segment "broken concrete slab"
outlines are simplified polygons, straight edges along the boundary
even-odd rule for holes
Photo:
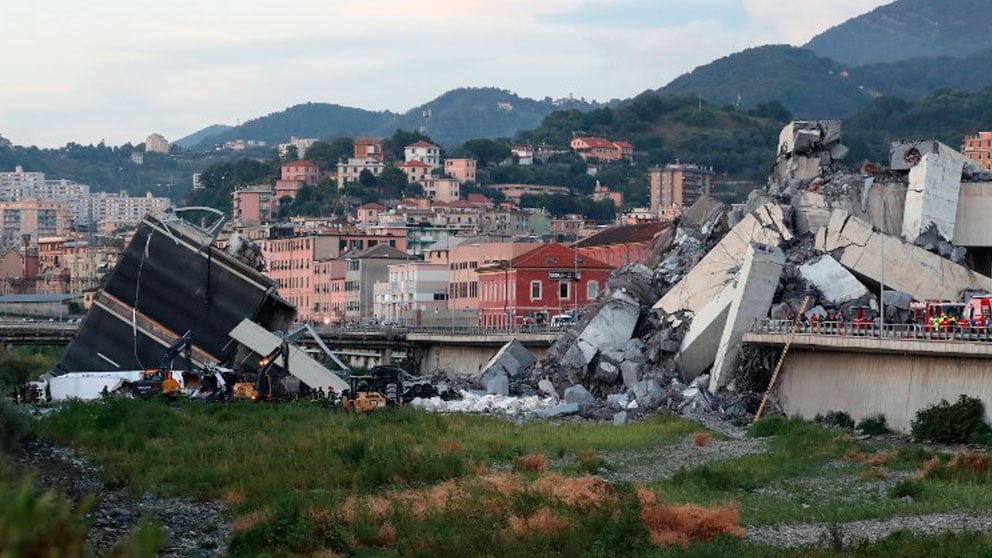
[[[552,397],[557,398],[558,394],[552,382],[546,378],[542,378],[538,383],[538,389],[542,392]]]
[[[940,235],[950,242],[954,241],[955,225],[961,181],[961,176],[965,163],[964,156],[947,146],[935,141],[932,150],[924,155],[918,164],[911,168],[909,175],[909,185],[906,196],[902,234],[908,242],[912,242],[932,223],[936,226]]]
[[[635,384],[631,389],[638,407],[636,408],[653,408],[661,399],[665,393],[658,381],[653,379],[644,380]]]
[[[512,339],[501,347],[497,353],[487,362],[480,377],[480,381],[484,386],[492,379],[502,374],[508,378],[517,379],[528,376],[532,372],[537,361],[536,357],[516,339]]]
[[[509,395],[509,379],[506,374],[501,372],[494,375],[486,382],[486,394],[501,395],[505,396]]]
[[[613,424],[619,426],[626,424],[628,417],[627,411],[621,411],[614,414],[613,419]]]
[[[829,221],[831,210],[824,196],[818,193],[805,190],[796,197],[795,206],[794,223],[796,228],[796,232],[800,234],[805,234],[814,232],[826,225]]]
[[[733,283],[728,283],[717,297],[712,300],[698,313],[693,318],[688,331],[682,341],[678,355],[678,360],[683,380],[690,381],[706,370],[713,364],[733,298],[735,289]]]
[[[630,388],[642,379],[642,370],[643,364],[629,361],[625,361],[620,364],[621,377],[625,387]]]
[[[612,351],[622,349],[631,338],[640,315],[640,306],[634,298],[622,292],[614,292],[611,297],[599,310],[580,333],[576,344],[581,351],[586,364],[591,361],[599,351]]]
[[[588,405],[595,404],[596,399],[585,387],[580,384],[576,384],[565,389],[563,398],[566,403],[582,405]]]
[[[742,265],[750,244],[754,243],[770,246],[781,246],[785,236],[791,238],[791,231],[785,220],[781,208],[773,209],[778,204],[766,204],[753,213],[747,215],[711,250],[691,269],[689,273],[655,304],[654,308],[672,314],[682,310],[699,313],[705,305],[718,296],[722,290],[733,278],[736,272]]]
[[[794,121],[784,126],[780,133],[779,140],[779,155],[786,155],[796,153],[812,153],[824,148],[828,148],[840,141],[841,133],[841,120],[820,120],[818,121]]]
[[[734,364],[741,345],[743,336],[747,329],[757,319],[766,317],[774,297],[785,262],[785,255],[779,248],[753,244],[748,247],[744,265],[737,277],[733,301],[730,308],[711,372],[710,391],[715,392],[726,385],[732,376]]]
[[[961,292],[971,289],[985,289],[992,283],[992,279],[892,236],[872,232],[866,223],[848,215],[840,210],[835,210],[825,234],[825,244],[841,265],[857,275],[865,277],[875,282],[881,282],[884,274],[884,282],[887,287],[908,293],[918,300],[937,299],[957,300]]]
[[[897,171],[907,171],[919,164],[925,155],[933,152],[939,150],[938,142],[931,140],[914,141],[898,140],[890,143],[889,158],[889,169]]]
[[[800,266],[799,271],[802,277],[820,292],[823,300],[837,306],[851,302],[869,294],[868,289],[846,269],[842,266],[830,255],[825,255],[817,259]]]
[[[578,404],[561,403],[553,407],[538,410],[535,414],[541,418],[553,418],[577,414],[581,409]]]

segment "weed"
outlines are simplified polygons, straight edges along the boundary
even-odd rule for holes
[[[984,439],[992,431],[984,420],[984,408],[980,399],[972,398],[962,394],[956,403],[952,404],[943,399],[939,404],[921,410],[917,413],[911,425],[912,433],[916,439],[943,443],[966,443],[974,439]]]
[[[992,461],[989,454],[984,453],[962,452],[957,454],[946,463],[940,462],[930,467],[924,478],[956,482],[973,483],[988,483],[992,478]]]
[[[773,415],[771,416],[765,416],[750,426],[747,432],[747,436],[753,438],[761,438],[775,436],[781,433],[787,426],[789,421],[785,416]]]
[[[83,519],[89,504],[74,510],[71,502],[53,492],[39,492],[26,480],[16,484],[0,484],[0,556],[79,556],[85,543],[86,529]]]
[[[880,467],[886,465],[891,461],[897,457],[897,452],[891,452],[865,453],[857,450],[851,450],[844,455],[844,461],[865,465],[872,467]]]
[[[594,473],[605,467],[606,462],[595,449],[587,448],[580,451],[576,457],[576,464],[581,472]]]
[[[698,540],[709,540],[718,535],[728,535],[743,538],[745,531],[738,524],[739,519],[736,505],[732,503],[717,507],[707,508],[691,504],[659,504],[654,493],[646,489],[638,489],[637,496],[640,505],[642,522],[647,530],[651,543],[657,546],[677,545],[687,550],[690,542]]]
[[[913,474],[912,479],[917,480],[926,478],[932,470],[941,465],[941,460],[937,457],[932,457],[924,461],[920,469]]]
[[[711,438],[711,434],[704,432],[694,434],[693,439],[694,445],[698,447],[704,447],[710,444]]]
[[[866,417],[856,424],[856,429],[865,434],[873,436],[888,434],[890,431],[887,426],[887,421],[884,415],[879,414],[870,417]]]
[[[908,496],[915,500],[920,499],[924,493],[925,490],[923,485],[919,480],[903,479],[894,485],[889,491],[889,496],[894,499],[904,498]]]
[[[549,462],[547,455],[543,453],[533,453],[518,457],[515,461],[514,465],[514,469],[518,471],[543,472],[547,469]]]
[[[855,423],[848,413],[841,411],[829,411],[824,415],[816,415],[813,422],[827,426],[834,426],[845,429],[852,429],[855,427]]]

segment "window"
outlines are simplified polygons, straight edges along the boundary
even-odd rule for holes
[[[559,298],[566,300],[570,298],[569,290],[569,283],[564,281],[559,283]]]
[[[531,300],[539,300],[542,298],[541,287],[541,281],[532,281],[530,284],[530,288]]]
[[[598,281],[589,281],[587,284],[587,300],[593,300],[597,298],[599,289]]]

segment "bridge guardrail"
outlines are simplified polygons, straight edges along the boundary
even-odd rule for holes
[[[559,333],[568,329],[571,325],[553,326],[547,325],[545,326],[520,326],[496,328],[492,327],[464,326],[368,326],[318,328],[319,333],[330,334],[406,334],[410,333],[417,334],[461,336],[475,336],[521,334]]]
[[[800,322],[795,332],[800,335],[844,336],[895,339],[902,339],[965,342],[970,343],[992,343],[992,327],[964,325],[928,326],[917,324],[885,324],[843,321]],[[777,320],[765,319],[756,321],[749,330],[751,333],[788,335],[793,326],[792,320]]]

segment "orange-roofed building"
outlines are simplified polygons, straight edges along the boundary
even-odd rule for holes
[[[434,167],[427,163],[416,160],[412,160],[398,165],[397,166],[407,177],[409,183],[423,183],[431,177]]]
[[[384,161],[383,139],[367,138],[361,138],[354,141],[354,158],[359,159],[374,159],[380,162]]]
[[[281,168],[281,180],[286,181],[299,181],[307,185],[314,185],[318,183],[320,178],[320,167],[311,161],[303,160],[284,163]]]
[[[581,136],[572,139],[569,146],[585,160],[616,161],[626,158],[632,158],[633,154],[633,146],[629,142],[623,141],[619,141],[615,142],[602,138],[590,136]]]

